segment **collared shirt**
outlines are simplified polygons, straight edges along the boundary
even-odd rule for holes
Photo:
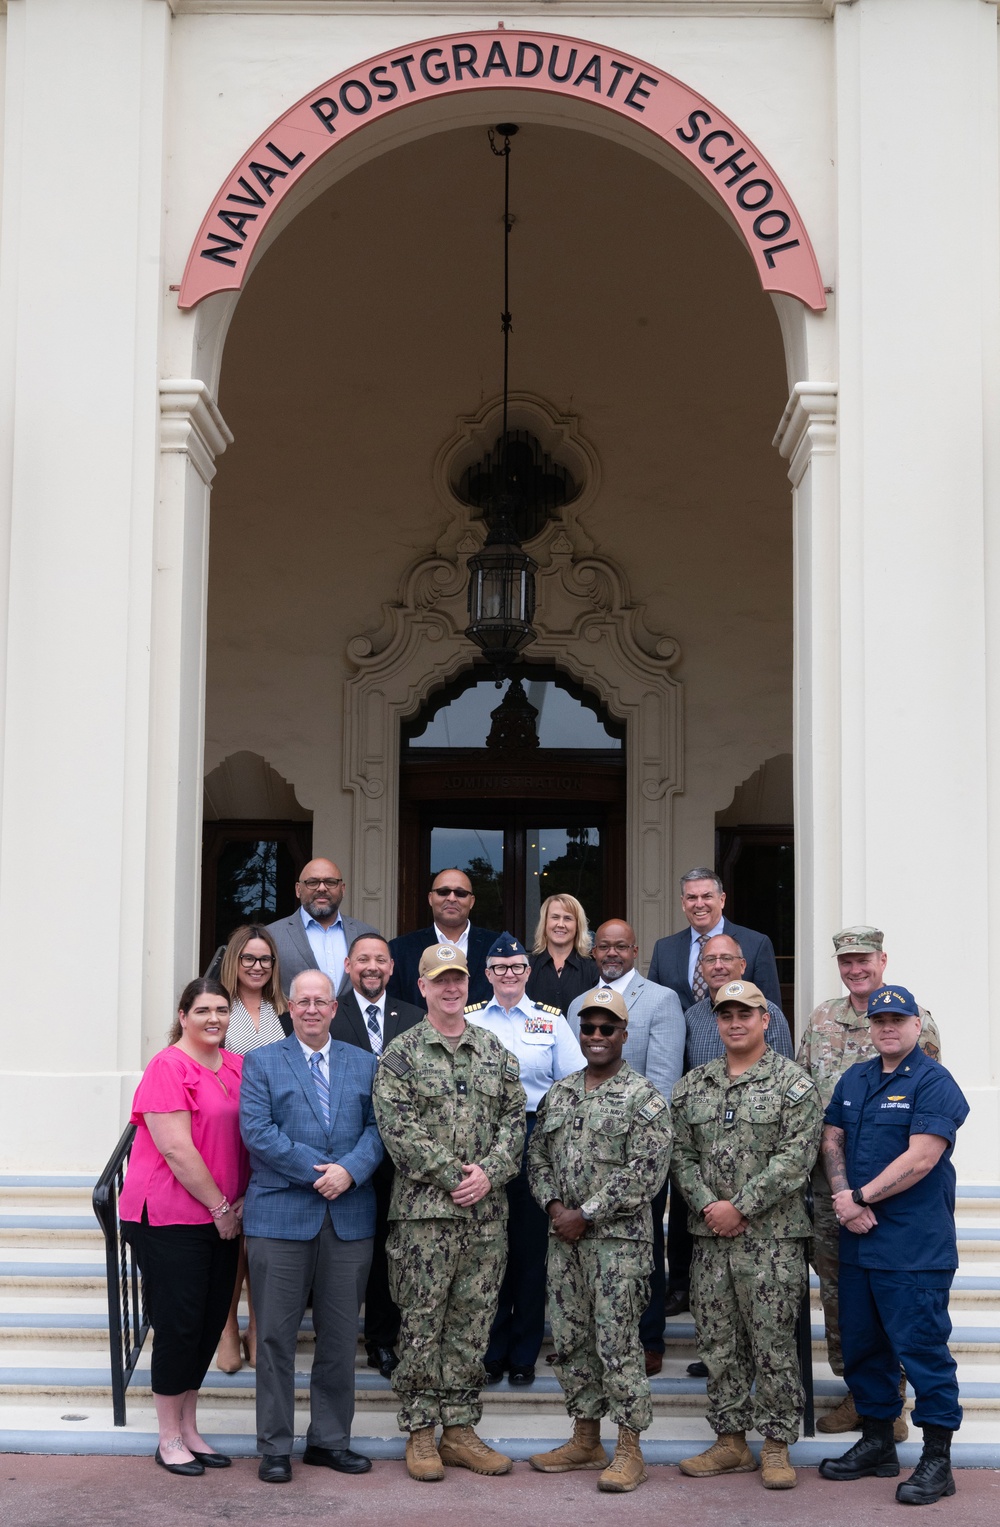
[[[298,1042],[308,1066],[312,1069],[312,1056],[318,1053],[321,1057],[319,1070],[329,1086],[330,1080],[330,1060],[331,1040],[329,1035],[324,1045],[318,1052],[299,1039]]]
[[[624,998],[630,986],[634,981],[636,974],[634,967],[613,981],[605,981],[603,978],[599,981],[601,986],[607,986],[618,993]]]
[[[574,949],[568,954],[561,971],[557,972],[551,955],[547,949],[531,957],[531,973],[528,979],[526,992],[534,1001],[557,1007],[565,1015],[574,999],[596,987],[601,982],[596,963],[591,957],[582,957]]]
[[[721,1057],[725,1053],[711,999],[704,998],[685,1012],[686,1036],[685,1067],[687,1071]],[[768,1001],[767,1006],[770,1019],[765,1035],[768,1046],[790,1059],[794,1058],[792,1040],[787,1021],[779,1008]]]
[[[688,984],[693,991],[694,976],[702,946],[701,942],[703,935],[692,926],[690,930],[691,939],[689,952],[688,973]],[[704,936],[705,940],[724,934],[724,918],[720,918],[716,925]]]
[[[435,921],[434,928],[438,942],[454,944],[468,959],[468,944],[471,925],[471,921],[467,921],[464,930],[457,938],[453,938],[443,932]]]
[[[851,1189],[866,1186],[908,1148],[911,1133],[937,1135],[949,1143],[931,1172],[909,1188],[872,1206],[877,1225],[863,1236],[841,1229],[840,1260],[849,1264],[879,1269],[948,1270],[958,1266],[954,1213],[956,1176],[951,1159],[957,1131],[969,1113],[968,1103],[952,1076],[941,1064],[925,1055],[918,1045],[892,1072],[883,1072],[881,1056],[853,1065],[838,1081],[823,1122],[843,1130],[847,1181]]]
[[[494,998],[489,1003],[473,1005],[465,1010],[468,1021],[493,1033],[510,1053],[516,1056],[520,1066],[520,1080],[525,1092],[527,1112],[535,1112],[541,1099],[555,1081],[582,1069],[587,1064],[579,1045],[565,1017],[551,1006],[540,1004],[524,996],[509,1012]]]
[[[360,1009],[363,1020],[367,1028],[368,1018],[368,1008],[373,1005],[378,1011],[377,1020],[381,1037],[384,1043],[385,1031],[385,1010],[386,994],[384,990],[378,998],[370,998],[355,986],[354,993]]]
[[[310,947],[318,966],[332,981],[335,993],[339,990],[344,978],[347,949],[346,938],[342,918],[339,912],[334,923],[325,928],[301,906],[300,913]]]

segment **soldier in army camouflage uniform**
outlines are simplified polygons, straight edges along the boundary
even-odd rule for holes
[[[797,1061],[814,1080],[824,1109],[829,1105],[838,1080],[853,1064],[871,1059],[877,1053],[871,1039],[867,1008],[869,995],[882,986],[887,957],[883,949],[884,933],[873,926],[848,927],[834,936],[833,943],[841,977],[849,995],[820,1004],[812,1013],[799,1045]],[[819,1278],[829,1362],[834,1374],[844,1375],[839,1322],[839,1229],[825,1172],[819,1162],[812,1175],[814,1217],[811,1260]],[[832,1434],[856,1429],[861,1425],[850,1392],[836,1408],[817,1422],[817,1430]],[[940,1037],[932,1014],[920,1007],[922,1026],[919,1045],[931,1059],[940,1059]],[[894,1436],[897,1442],[906,1440],[908,1429],[905,1412],[895,1421]],[[905,1378],[900,1381],[905,1396]]]
[[[483,1410],[478,1396],[484,1381],[483,1357],[505,1263],[507,1202],[503,1186],[519,1170],[525,1131],[525,1099],[516,1058],[489,1031],[466,1024],[463,1014],[468,994],[468,969],[463,953],[454,944],[432,945],[421,955],[418,985],[427,1006],[427,1018],[387,1046],[376,1074],[373,1097],[379,1131],[396,1169],[389,1214],[388,1262],[392,1297],[401,1310],[400,1362],[391,1379],[400,1401],[399,1428],[409,1433],[405,1457],[411,1478],[441,1480],[446,1463],[489,1475],[509,1472],[513,1462],[484,1444],[474,1430]],[[437,1423],[444,1425],[440,1452],[434,1440]]]
[[[650,1202],[665,1181],[670,1157],[671,1135],[669,1106],[654,1086],[622,1060],[629,1011],[618,993],[605,986],[584,996],[580,1010],[580,1042],[588,1067],[556,1082],[542,1099],[529,1148],[528,1171],[532,1194],[549,1215],[548,1302],[558,1372],[574,1422],[573,1438],[561,1447],[529,1459],[540,1473],[601,1468],[598,1489],[611,1492],[630,1492],[646,1479],[638,1435],[651,1424],[652,1408],[638,1323],[648,1300],[648,1280],[652,1265],[652,1222]],[[619,1427],[618,1447],[610,1467],[600,1440],[600,1418],[607,1413]]]
[[[695,1477],[757,1469],[745,1438],[746,1429],[754,1424],[764,1437],[762,1481],[767,1488],[791,1488],[797,1483],[786,1449],[798,1436],[804,1400],[793,1328],[807,1284],[806,1246],[810,1231],[804,1188],[817,1157],[823,1113],[815,1086],[794,1062],[766,1047],[765,1032],[769,1018],[765,996],[751,983],[733,980],[720,988],[713,1001],[726,1055],[686,1074],[673,1091],[674,1148],[672,1169],[690,1211],[690,1227],[695,1241],[691,1295],[699,1352],[708,1369],[708,1419],[718,1439],[705,1453],[681,1462],[681,1471]]]

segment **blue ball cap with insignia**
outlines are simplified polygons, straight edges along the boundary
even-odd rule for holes
[[[882,1013],[886,1014],[893,1013],[916,1017],[919,1012],[918,1004],[912,993],[905,988],[887,984],[869,995],[867,1011],[869,1018]]]
[[[487,955],[487,963],[494,960],[507,959],[518,957],[528,961],[528,953],[524,946],[514,935],[506,931],[499,935],[490,948]]]

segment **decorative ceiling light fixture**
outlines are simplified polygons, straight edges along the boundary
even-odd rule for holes
[[[512,328],[509,306],[509,242],[512,224],[509,206],[510,141],[519,129],[514,123],[502,123],[489,132],[491,151],[504,160],[504,305],[501,317],[503,337],[503,406],[500,463],[497,483],[483,514],[490,529],[482,550],[469,558],[468,625],[465,634],[478,647],[494,669],[497,689],[510,674],[521,650],[537,638],[532,623],[535,607],[535,562],[522,548],[514,526],[524,509],[517,484],[511,470],[508,433],[509,336]],[[503,139],[503,147],[497,147],[497,136]]]

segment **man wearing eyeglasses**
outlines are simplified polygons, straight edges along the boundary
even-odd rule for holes
[[[426,1005],[419,986],[419,963],[425,949],[444,943],[451,943],[460,951],[469,973],[469,1003],[488,1001],[493,993],[485,973],[486,955],[498,936],[497,931],[476,927],[469,917],[476,901],[469,876],[455,867],[439,871],[433,878],[428,897],[433,916],[432,926],[398,936],[390,941],[390,952],[395,966],[387,988],[389,996],[425,1009]]]
[[[508,1205],[508,1257],[484,1364],[488,1383],[498,1383],[508,1369],[510,1385],[525,1386],[535,1382],[535,1363],[544,1337],[545,1269],[548,1229],[547,1217],[531,1194],[527,1175],[527,1150],[540,1101],[555,1081],[580,1070],[585,1062],[581,1048],[560,1009],[527,998],[525,989],[531,968],[527,949],[512,935],[505,932],[491,945],[486,962],[486,976],[493,990],[492,1000],[469,1005],[464,1014],[471,1023],[490,1030],[518,1060],[526,1099],[526,1137],[520,1172],[506,1186]]]
[[[379,930],[340,911],[346,884],[337,865],[329,859],[321,857],[310,860],[303,868],[294,889],[301,906],[292,915],[267,926],[278,950],[282,987],[287,996],[296,975],[305,970],[320,970],[329,977],[337,994],[350,989],[350,983],[345,971],[345,961],[351,944],[362,934],[378,934]]]

